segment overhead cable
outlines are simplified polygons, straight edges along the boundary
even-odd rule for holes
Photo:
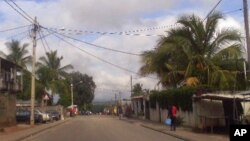
[[[21,26],[7,29],[1,30],[0,31],[1,32],[6,32],[19,29],[30,26],[31,25],[23,25],[25,26]]]
[[[46,36],[42,33],[44,32],[40,31],[41,36],[40,39],[43,40],[44,40],[44,42],[47,47],[50,52],[51,50],[46,39]]]
[[[140,36],[157,37],[162,37],[165,35],[149,34],[139,34],[137,33],[142,32],[154,30],[158,30],[162,29],[171,28],[177,26],[177,24],[171,24],[171,25],[155,27],[151,27],[143,29],[138,29],[126,31],[115,32],[111,32],[105,31],[106,32],[96,31],[83,30],[73,29],[57,28],[50,28],[50,29],[58,31],[75,32],[76,34],[80,34],[87,33],[92,34],[109,35],[123,35],[136,36]]]
[[[112,66],[120,69],[124,71],[126,71],[137,75],[141,75],[136,72],[120,66],[110,62],[95,55],[90,53],[75,45],[69,42],[55,33],[53,35],[57,37],[59,39],[72,46],[73,47],[74,47],[88,55],[93,57]],[[48,32],[52,32],[50,30],[46,29]],[[148,77],[148,78],[155,79],[157,78]]]
[[[109,48],[94,44],[88,42],[78,39],[65,35],[50,29],[46,28],[47,27],[42,27],[42,28],[52,31],[51,33],[53,33],[54,31],[54,33],[70,39],[76,41],[86,44],[92,46],[99,48],[100,48],[112,51],[121,53],[130,55],[141,56],[141,54],[138,54],[130,52],[123,51]]]
[[[26,12],[21,8],[12,0],[10,0],[16,7],[24,13],[27,17],[33,21],[35,20]]]
[[[211,13],[215,12],[214,11],[221,2],[223,0],[219,0],[216,4],[210,11],[207,15],[203,20],[204,22],[211,14]]]
[[[41,38],[42,36],[40,32],[41,31],[38,31],[39,37],[40,35],[42,45],[46,55],[47,51],[47,50],[44,43],[43,38]]]
[[[7,1],[9,0],[4,0],[7,4],[19,14],[24,18],[31,23],[33,23],[33,20],[27,17],[22,13],[19,11],[12,5]]]
[[[238,8],[240,9],[237,9],[229,11],[222,13],[223,14],[227,14],[234,13],[240,11],[242,11],[242,8]]]

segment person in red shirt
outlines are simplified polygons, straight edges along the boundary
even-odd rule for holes
[[[177,130],[176,129],[176,123],[177,111],[178,111],[176,106],[174,105],[172,105],[169,109],[169,115],[171,119],[171,126],[170,130],[173,131]]]

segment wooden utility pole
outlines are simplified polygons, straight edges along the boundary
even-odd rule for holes
[[[131,98],[132,96],[132,74],[130,78],[131,90]]]
[[[39,27],[37,22],[37,18],[35,17],[33,25],[32,34],[33,48],[32,63],[32,72],[31,76],[32,74],[31,79],[31,108],[30,123],[32,125],[34,125],[34,115],[35,99],[35,72],[36,56],[36,35]]]
[[[245,27],[246,41],[246,46],[247,58],[248,64],[250,67],[250,45],[249,32],[249,28],[248,13],[248,5],[247,0],[243,0],[243,7],[244,19]],[[249,68],[248,69],[249,71]]]

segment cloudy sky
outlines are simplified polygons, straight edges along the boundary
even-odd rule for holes
[[[37,51],[38,57],[44,55],[47,50],[57,50],[59,54],[64,57],[63,61],[63,65],[70,64],[74,65],[74,70],[93,76],[94,80],[97,85],[95,96],[96,101],[114,99],[115,93],[119,93],[122,98],[129,98],[130,82],[130,76],[133,75],[133,83],[142,83],[144,88],[154,89],[157,82],[157,80],[150,78],[142,78],[133,72],[138,72],[139,67],[141,66],[140,57],[112,51],[96,47],[90,44],[121,51],[137,54],[154,48],[160,36],[165,36],[165,31],[174,26],[179,16],[186,14],[196,14],[203,18],[206,17],[207,13],[212,9],[219,0],[13,0],[32,18],[36,16],[40,25],[52,30],[56,30],[66,36],[75,38],[91,44],[79,42],[65,38],[62,40],[53,35],[46,36],[44,41],[45,47],[43,47],[41,40],[38,40]],[[243,26],[243,13],[238,9],[242,9],[242,0],[222,0],[221,4],[215,9],[225,13],[225,18],[220,23],[219,28],[236,28],[240,30],[244,33]],[[0,31],[12,28],[31,24],[28,20],[24,18],[2,0],[0,2]],[[30,32],[31,26],[26,27],[6,32],[0,32],[0,50],[7,54],[8,52],[5,43],[13,39],[21,40],[24,43],[31,43]],[[48,30],[42,29],[40,34],[49,35]],[[109,34],[103,35],[99,32],[105,32]],[[120,35],[120,32],[128,34],[129,35]],[[32,51],[32,46],[30,45],[28,50]],[[136,33],[140,36],[132,35]],[[125,71],[118,66],[126,69]],[[114,65],[113,66],[107,63],[108,62]],[[14,4],[10,2],[14,7]]]

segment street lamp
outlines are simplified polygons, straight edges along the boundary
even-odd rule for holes
[[[71,108],[73,108],[73,82],[71,80]],[[84,81],[80,81],[76,84],[74,85],[77,85],[83,82]]]

